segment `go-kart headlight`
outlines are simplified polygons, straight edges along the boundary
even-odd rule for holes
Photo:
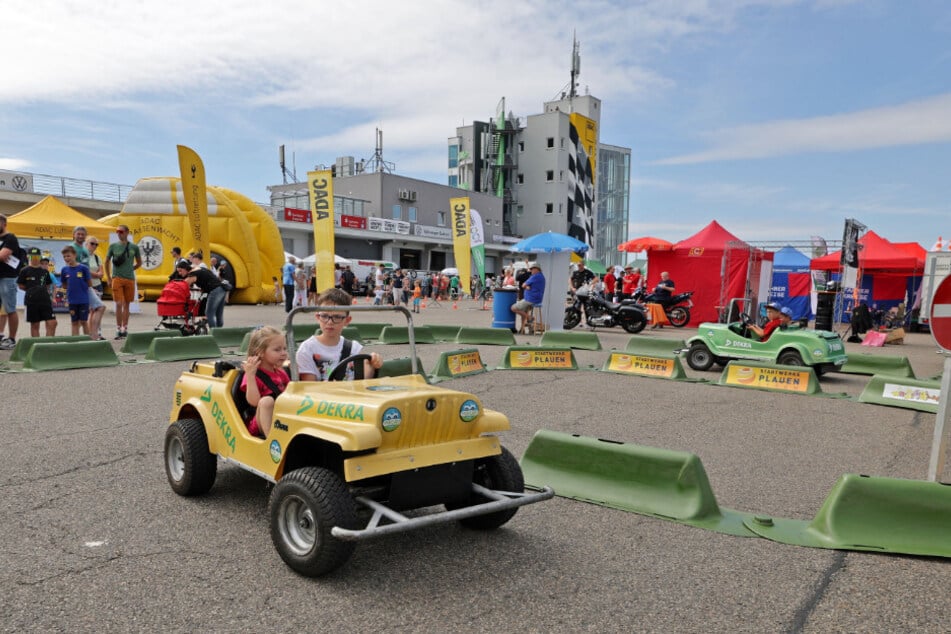
[[[402,421],[402,415],[399,409],[395,407],[390,407],[383,412],[381,424],[384,431],[391,432],[399,428]]]
[[[465,422],[471,422],[480,415],[480,406],[475,400],[470,399],[463,402],[460,408],[459,413],[460,418]]]
[[[822,349],[814,349],[812,353],[814,357],[820,357],[824,356],[824,353]]]

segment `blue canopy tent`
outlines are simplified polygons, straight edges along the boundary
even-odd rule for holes
[[[788,307],[792,310],[794,319],[810,318],[814,317],[811,306],[812,279],[810,269],[811,258],[791,246],[787,246],[777,251],[774,255],[769,301],[774,301]]]

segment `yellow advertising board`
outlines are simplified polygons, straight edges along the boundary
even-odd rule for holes
[[[571,350],[549,349],[520,350],[511,348],[508,352],[508,366],[512,369],[574,369],[576,365]]]
[[[485,368],[478,350],[474,350],[458,353],[449,353],[446,358],[449,374],[453,377],[461,376],[476,372],[483,372]]]
[[[317,291],[320,292],[334,287],[334,206],[332,174],[330,170],[308,171],[308,182],[314,235],[316,283]]]
[[[606,368],[609,371],[646,376],[673,378],[675,370],[675,359],[612,352]]]
[[[809,391],[812,373],[810,369],[797,370],[782,368],[760,367],[744,365],[733,362],[727,366],[725,378],[721,384],[789,392],[805,393]]]
[[[464,293],[470,294],[471,264],[471,228],[470,205],[469,197],[450,198],[450,203],[452,218],[452,231],[455,262],[459,277],[460,287]]]

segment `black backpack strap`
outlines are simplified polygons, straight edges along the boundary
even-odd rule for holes
[[[343,341],[343,345],[340,359],[342,360],[350,356],[351,356],[352,346],[352,341],[344,337]]]

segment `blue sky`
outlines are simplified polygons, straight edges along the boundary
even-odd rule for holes
[[[471,1],[317,3],[305,0],[207,2],[171,0],[162,3],[7,0],[0,30],[0,58],[7,60],[0,90],[0,168],[132,185],[140,177],[177,175],[176,144],[190,145],[204,158],[209,183],[234,189],[258,201],[268,200],[267,185],[281,183],[277,147],[283,144],[299,175],[342,154],[368,159],[373,153],[375,127],[384,129],[384,155],[404,175],[446,183],[446,140],[459,125],[492,116],[501,96],[519,117],[533,114],[567,85],[573,32],[581,42],[581,88],[603,100],[601,141],[632,148],[631,236],[656,235],[676,242],[716,219],[744,240],[807,241],[812,234],[840,240],[845,217],[853,217],[892,241],[916,241],[929,249],[939,235],[951,239],[951,5],[939,0],[798,0]],[[179,21],[189,8],[196,18],[189,25]]]

